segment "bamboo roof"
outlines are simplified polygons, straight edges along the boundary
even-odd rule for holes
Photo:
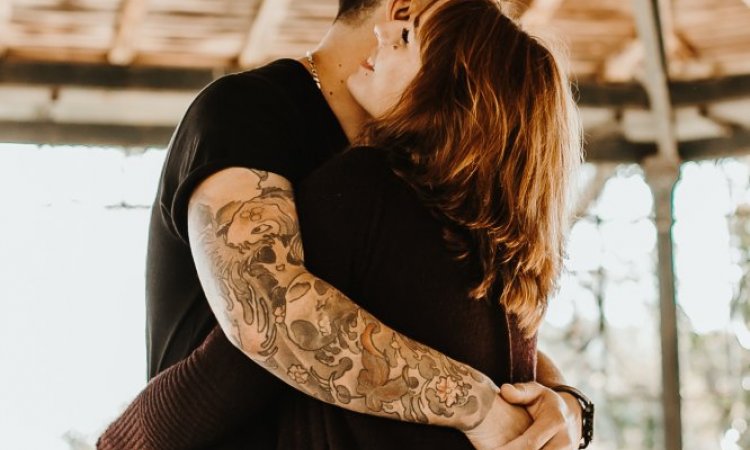
[[[67,138],[94,135],[96,143],[109,134],[147,137],[133,140],[113,139],[119,143],[162,142],[198,89],[221,73],[251,68],[280,57],[298,57],[314,47],[332,21],[337,9],[337,0],[0,0],[0,139],[29,140],[49,126],[48,140],[59,138],[61,123],[66,125]],[[597,136],[608,135],[616,128],[618,138],[596,148],[618,147],[620,151],[590,149],[590,156],[632,160],[654,152],[655,147],[637,147],[643,143],[653,144],[661,132],[651,124],[651,106],[678,118],[675,128],[678,140],[740,136],[731,143],[732,151],[745,151],[750,145],[749,117],[750,103],[750,0],[513,0],[507,8],[530,32],[559,41],[568,49],[571,74],[578,86],[586,127]],[[620,144],[633,144],[626,154]],[[119,132],[111,126],[132,127]],[[715,142],[703,143],[701,149],[713,146]],[[643,12],[653,5],[655,11]]]
[[[301,55],[321,38],[336,12],[337,0],[0,0],[0,49],[6,61],[56,61],[137,66],[201,67],[252,67],[278,57]],[[570,48],[571,69],[577,78],[621,82],[636,78],[643,63],[643,48],[637,32],[632,2],[620,0],[523,0],[514,7],[526,28],[535,33],[556,36]],[[690,79],[750,73],[750,6],[743,0],[671,0],[662,7],[669,74],[672,79]]]

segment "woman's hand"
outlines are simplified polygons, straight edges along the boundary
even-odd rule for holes
[[[504,445],[510,442],[515,438],[523,434],[532,424],[532,420],[529,414],[521,407],[511,405],[507,402],[498,394],[486,416],[482,422],[471,430],[463,431],[475,448],[479,450],[497,450],[504,449]]]

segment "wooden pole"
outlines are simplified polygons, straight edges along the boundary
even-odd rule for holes
[[[647,180],[654,194],[657,231],[658,272],[660,303],[660,332],[662,355],[662,403],[664,426],[664,450],[682,450],[682,429],[677,325],[672,234],[673,219],[672,192],[679,175],[679,159],[673,108],[670,96],[666,55],[659,0],[633,0],[633,7],[639,36],[643,42],[646,71],[646,86],[655,123],[657,127],[657,155],[645,159],[643,164]]]
[[[652,191],[654,198],[655,221],[657,230],[657,272],[659,284],[660,312],[660,336],[662,352],[662,407],[664,422],[664,450],[682,450],[682,430],[677,315],[674,275],[674,264],[672,230],[673,226],[673,192],[675,184],[679,178],[679,166],[663,159],[649,159],[642,164],[646,174],[646,179]]]

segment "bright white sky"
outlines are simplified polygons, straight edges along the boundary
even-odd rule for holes
[[[145,383],[144,310],[144,268],[148,214],[165,153],[156,150],[129,157],[119,150],[63,147],[58,148],[0,144],[0,302],[3,312],[0,316],[0,436],[5,448],[17,450],[59,450],[71,448],[64,435],[90,443]],[[569,245],[568,275],[564,276],[559,297],[551,303],[547,321],[549,327],[566,327],[576,313],[595,322],[597,302],[589,290],[581,287],[578,272],[596,271],[601,263],[612,281],[605,286],[605,313],[611,327],[628,328],[642,326],[657,302],[654,269],[655,228],[650,219],[652,202],[649,190],[637,170],[610,179],[593,211],[602,220],[599,225],[585,218],[572,229]],[[741,203],[748,203],[748,166],[734,160],[718,164],[686,164],[675,198],[677,222],[675,229],[680,303],[696,332],[726,330],[729,324],[729,303],[741,274],[730,241],[726,217]]]
[[[152,151],[140,156],[126,157],[123,151],[85,148],[38,148],[34,146],[3,145],[0,149],[0,303],[4,312],[0,316],[0,360],[4,369],[0,372],[0,438],[4,448],[19,450],[54,450],[71,448],[61,437],[70,430],[91,441],[128,400],[140,390],[145,381],[144,306],[144,271],[148,209],[123,209],[121,203],[144,206],[151,204],[164,153]]]

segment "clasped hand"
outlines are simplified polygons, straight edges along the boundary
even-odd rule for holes
[[[486,417],[477,427],[464,433],[478,450],[573,450],[578,448],[581,427],[580,416],[575,398],[566,398],[567,394],[560,394],[536,382],[502,385],[501,390]]]

